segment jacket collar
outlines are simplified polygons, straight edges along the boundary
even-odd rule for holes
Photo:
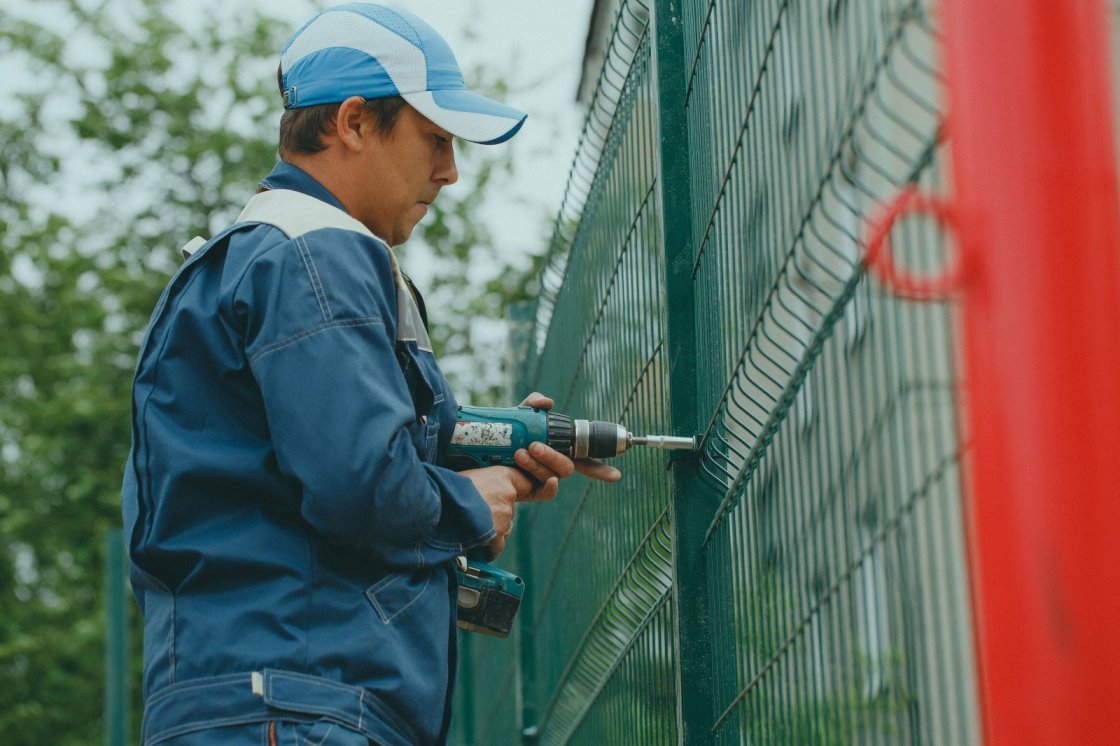
[[[331,192],[313,177],[293,164],[283,161],[279,161],[268,176],[259,183],[260,188],[271,190],[283,189],[296,191],[316,198],[344,211],[345,207]]]

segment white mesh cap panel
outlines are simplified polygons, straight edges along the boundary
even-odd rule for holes
[[[433,122],[456,136],[469,141],[483,143],[498,139],[509,131],[518,123],[517,119],[475,112],[459,111],[441,107],[434,99],[430,92],[425,91],[404,95],[405,100],[418,111]]]
[[[390,77],[401,94],[427,90],[426,62],[423,51],[402,37],[363,15],[347,11],[324,12],[303,30],[284,53],[281,59],[282,71],[287,72],[298,61],[309,54],[332,47],[350,48],[366,53],[378,61]]]

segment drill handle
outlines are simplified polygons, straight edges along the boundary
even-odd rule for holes
[[[549,415],[547,411],[525,406],[502,408],[460,406],[454,434],[440,465],[459,471],[459,470],[497,465],[516,467],[513,454],[535,441],[548,442],[549,431],[548,427]]]

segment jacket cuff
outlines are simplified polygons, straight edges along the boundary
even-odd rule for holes
[[[445,468],[425,464],[428,475],[439,488],[441,500],[441,515],[433,533],[423,539],[423,551],[427,562],[434,564],[462,555],[474,548],[486,544],[496,536],[490,507],[469,479]]]

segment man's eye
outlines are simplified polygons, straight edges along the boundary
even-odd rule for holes
[[[435,140],[437,145],[442,145],[446,144],[450,142],[449,138],[444,137],[440,135],[434,135]]]

